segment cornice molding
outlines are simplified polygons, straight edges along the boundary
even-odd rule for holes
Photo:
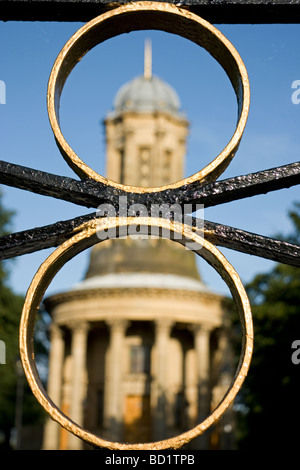
[[[221,302],[227,298],[219,294],[207,292],[200,292],[181,289],[138,288],[106,288],[100,289],[95,289],[72,291],[52,295],[44,300],[44,304],[47,310],[51,310],[58,305],[69,302],[87,300],[93,298],[94,300],[98,297],[100,301],[104,297],[118,298],[131,297],[140,297],[142,296],[150,298],[156,297],[161,298],[163,297],[177,299],[179,298],[187,300],[203,302],[204,301],[217,301]]]

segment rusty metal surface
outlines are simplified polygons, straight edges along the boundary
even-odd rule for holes
[[[90,208],[97,208],[100,204],[108,202],[114,205],[118,209],[119,197],[126,196],[128,205],[139,203],[149,208],[152,203],[162,204],[166,203],[189,204],[194,208],[197,204],[204,204],[209,207],[234,201],[294,186],[300,183],[300,163],[298,162],[270,169],[217,181],[207,184],[191,184],[185,185],[181,188],[171,189],[150,193],[128,193],[118,189],[111,190],[107,185],[103,185],[90,179],[78,180],[68,177],[56,175],[3,161],[0,161],[0,183],[39,194],[59,199]]]
[[[206,238],[216,245],[247,254],[256,256],[297,267],[300,267],[300,247],[294,244],[249,232],[222,224],[204,220],[204,226],[206,233]],[[53,224],[7,235],[0,238],[0,260],[3,260],[31,253],[48,248],[56,247],[62,243],[75,233],[82,224],[97,217],[97,212],[89,214],[65,221],[60,221]],[[199,224],[198,219],[191,217],[185,224],[196,228]]]
[[[203,204],[207,207],[213,206],[293,186],[300,183],[300,163],[295,163],[282,167],[219,181],[193,188],[191,184],[180,190],[153,193],[150,198],[143,194],[128,194],[128,207],[134,203],[142,204],[147,208],[151,209],[151,202],[160,205],[167,203],[185,205]],[[90,180],[77,181],[71,178],[58,176],[5,162],[0,162],[0,183],[71,202],[78,205],[96,208],[103,203],[110,203],[118,210],[119,197],[125,194],[121,192],[109,192],[107,188]],[[204,223],[209,239],[219,246],[295,266],[300,266],[300,250],[299,246],[257,234],[247,232],[241,229],[219,224],[205,220]],[[70,220],[62,221],[49,225],[7,235],[0,238],[0,260],[8,259],[14,257],[57,246],[66,240],[79,225],[97,216],[95,212]],[[194,217],[188,222],[192,226],[197,226],[197,221]]]

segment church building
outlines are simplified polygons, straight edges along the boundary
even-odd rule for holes
[[[223,297],[211,291],[201,278],[193,252],[170,240],[158,238],[129,238],[123,239],[107,240],[91,248],[89,265],[84,279],[68,291],[59,293],[45,299],[44,304],[51,317],[51,344],[49,361],[48,394],[64,413],[78,424],[105,439],[129,443],[154,441],[169,438],[193,427],[207,417],[223,396],[232,380],[231,353],[228,338],[227,313]],[[173,88],[152,73],[150,44],[145,49],[144,74],[123,85],[116,95],[113,110],[105,119],[107,162],[106,177],[127,185],[155,187],[183,179],[189,123],[181,110],[179,97]],[[233,445],[234,424],[232,410],[228,410],[221,422],[203,436],[190,443],[190,449],[230,449]],[[89,449],[88,445],[59,426],[56,422],[48,420],[44,432],[43,449]]]

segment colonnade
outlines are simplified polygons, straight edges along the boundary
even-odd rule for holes
[[[88,331],[94,324],[82,321],[62,326],[53,323],[51,327],[51,346],[49,359],[48,394],[51,400],[61,409],[62,403],[63,375],[65,356],[65,344],[64,331],[67,327],[71,332],[71,366],[70,401],[68,410],[70,418],[79,425],[84,426],[83,403],[87,393],[86,364],[88,341]],[[122,414],[123,410],[121,387],[123,373],[121,360],[125,337],[130,321],[115,318],[106,322],[110,333],[107,368],[105,379],[104,412],[104,428],[109,429],[109,434],[122,440],[121,431]],[[168,390],[168,385],[166,380],[167,374],[168,343],[173,325],[172,320],[162,318],[154,321],[155,327],[154,345],[156,353],[155,375],[152,377],[153,383],[151,390],[154,414],[153,421],[155,440],[164,439],[166,429],[166,398]],[[197,367],[196,369],[198,389],[198,422],[202,421],[208,414],[210,406],[210,390],[209,386],[210,364],[210,337],[211,327],[194,324],[190,328],[193,333]],[[60,449],[60,427],[55,421],[48,420],[45,427],[43,449]],[[82,441],[68,432],[67,448],[73,450],[82,448]],[[207,443],[203,442],[204,448]]]

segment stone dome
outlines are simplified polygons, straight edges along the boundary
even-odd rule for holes
[[[149,79],[144,76],[138,76],[129,82],[123,85],[116,95],[114,104],[115,112],[117,113],[125,111],[148,112],[163,111],[178,114],[180,107],[180,101],[178,96],[174,89],[168,84],[156,76],[151,76]]]

